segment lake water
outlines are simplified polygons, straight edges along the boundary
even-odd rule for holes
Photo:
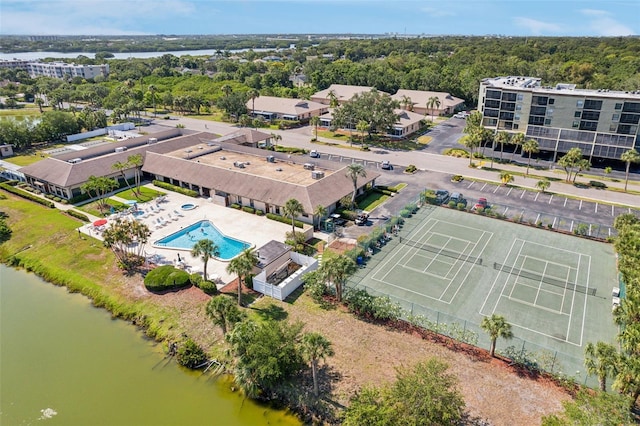
[[[256,404],[229,390],[229,383],[224,380],[215,380],[209,375],[182,369],[174,362],[166,359],[160,346],[147,339],[134,327],[124,321],[112,320],[108,312],[93,307],[84,296],[68,293],[64,288],[53,286],[30,274],[0,265],[0,422],[3,426],[20,425],[214,425],[300,425],[299,421],[291,415]]]
[[[6,60],[17,59],[33,61],[46,58],[59,58],[74,59],[81,55],[91,58],[95,58],[95,53],[87,52],[69,52],[65,53],[59,52],[49,52],[44,51],[40,52],[28,52],[6,53],[0,52],[0,60]],[[160,57],[166,54],[170,54],[178,57],[186,55],[197,56],[210,56],[215,55],[218,49],[208,49],[206,50],[193,50],[177,51],[155,52],[124,52],[126,53],[113,52],[115,59],[140,58],[153,58]],[[277,49],[260,48],[252,49],[254,52],[264,52],[273,51]],[[232,49],[228,51],[233,54],[247,51],[251,49]]]

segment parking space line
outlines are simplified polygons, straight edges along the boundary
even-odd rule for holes
[[[470,188],[471,188],[471,186],[476,182],[472,181],[471,182],[468,186],[467,189]]]
[[[598,204],[596,201],[595,206],[595,213],[599,212],[598,211]]]
[[[507,215],[506,214],[509,209],[509,207],[506,207],[503,213],[503,215]]]
[[[612,204],[611,209],[611,215],[614,216],[615,216],[614,206]]]
[[[536,218],[536,224],[541,221],[539,220],[540,218],[540,214],[539,212]]]
[[[552,204],[551,203],[553,199],[553,194],[551,194],[550,199],[549,198],[548,204]]]
[[[580,200],[579,206],[579,210],[583,209],[582,208],[583,200]]]
[[[507,193],[506,195],[509,196],[513,189],[513,187],[511,187]]]
[[[484,189],[487,185],[486,181],[480,190],[483,191]]]
[[[522,199],[526,193],[528,191],[524,190],[523,189],[522,195],[521,193],[520,199]]]
[[[500,188],[500,186],[496,186],[496,189],[492,192],[495,194]]]
[[[537,201],[538,197],[540,193],[538,192],[537,192],[534,198],[534,201]]]
[[[552,228],[554,228],[555,230],[556,226],[557,217],[554,217],[553,224],[552,223]]]
[[[574,222],[572,219],[570,227],[570,232],[573,232],[573,228]]]
[[[568,198],[565,198],[565,200],[563,206],[564,207],[566,207],[566,204],[568,200]]]

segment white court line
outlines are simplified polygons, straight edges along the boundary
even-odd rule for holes
[[[580,346],[582,346],[582,344],[584,336],[585,326],[587,307],[587,295],[585,294],[584,300],[583,313],[582,324],[580,336]],[[589,287],[590,277],[590,266],[591,268],[590,256],[586,256],[588,261],[587,266],[587,279],[585,283],[588,290]],[[578,276],[579,271],[576,275],[576,281]],[[582,254],[579,256],[582,257]]]
[[[523,287],[527,287],[532,289],[536,289],[539,287],[531,285],[530,285],[524,282],[517,281],[517,278],[516,280],[516,284]],[[544,289],[540,291],[547,293],[552,294],[556,296],[562,296],[562,294],[561,292],[557,293],[549,290]],[[516,298],[510,297],[510,299],[518,300]]]
[[[522,251],[525,245],[526,245],[526,241],[524,241],[518,253],[514,262],[511,267],[514,269],[520,260]],[[500,298],[505,297],[511,299],[513,291],[515,290],[515,285],[517,282],[518,278],[516,275],[514,279],[514,284],[510,292],[508,297],[504,295],[504,288],[498,299],[498,303]],[[523,258],[521,264],[522,265],[517,268],[521,270],[524,263],[529,256],[523,255]],[[507,273],[507,282],[509,277],[514,275]],[[496,302],[496,306],[494,309],[498,307]]]
[[[553,309],[538,305],[534,303],[524,301],[520,299],[511,299],[512,302],[521,304],[527,306],[536,308],[562,316],[568,316],[568,314],[563,313]],[[525,327],[519,326],[523,328]],[[544,333],[539,333],[542,334]]]
[[[562,295],[562,303],[560,309],[562,313],[566,297],[566,292],[568,291],[567,286],[566,284]],[[570,279],[570,275],[572,268],[568,268],[567,271],[567,275],[565,279],[566,283],[568,284]],[[576,280],[579,272],[579,269],[577,269],[576,272]]]
[[[546,271],[548,267],[548,262],[545,262],[544,271],[543,269],[542,277],[539,282],[538,288],[535,299],[534,300],[534,305],[537,306],[537,302],[540,292],[543,281]]]
[[[458,288],[454,294],[451,298],[449,303],[451,303],[456,298],[458,293],[467,279],[472,270],[475,265],[475,264],[470,268],[469,268],[467,273],[462,281],[460,281],[460,284]],[[483,238],[485,233],[487,233],[492,234],[485,241],[485,242],[484,246],[480,252],[477,257],[479,257],[483,254],[486,249],[487,246],[492,238],[494,234],[492,232],[484,231],[483,234]],[[476,243],[476,247],[477,245],[479,243]]]
[[[445,288],[439,298],[443,301],[443,297],[449,289],[453,283],[453,282],[465,265],[465,261],[460,258],[456,262],[460,262],[460,266],[455,274],[451,279],[449,285]],[[458,288],[450,299],[448,303],[450,303],[453,301],[463,285],[464,285],[468,276],[475,265],[474,263],[470,268],[468,268],[464,279],[458,282]],[[468,242],[467,246],[463,252],[466,253],[469,245],[473,245],[473,247],[466,256],[471,256],[475,250],[479,242],[483,240],[484,234],[488,231],[483,231],[483,235],[481,236],[479,240],[474,243]],[[492,235],[487,239],[487,243],[491,239]],[[481,255],[484,250],[484,247],[480,254]],[[485,249],[487,244],[485,243]]]
[[[566,337],[568,339],[571,326],[571,322],[573,313],[573,309],[577,292],[578,291],[573,291],[572,299],[571,302],[571,306],[569,314],[569,320],[567,328]],[[578,263],[578,272],[579,270],[581,256],[579,256]],[[578,273],[576,273],[576,279],[574,283],[575,286],[577,282]],[[587,296],[585,293],[585,300]]]
[[[484,314],[483,315],[484,308],[487,303],[489,298],[493,293],[493,291],[501,275],[501,270],[496,276],[490,290],[487,293],[487,295],[481,307],[480,308],[479,313],[484,316],[489,316]],[[509,258],[515,246],[518,241],[525,241],[515,238],[505,258],[505,262]],[[503,289],[501,292],[502,293],[508,281],[508,274],[504,284]],[[496,306],[500,299],[499,296],[496,302]],[[492,310],[492,313],[495,309],[495,306]]]

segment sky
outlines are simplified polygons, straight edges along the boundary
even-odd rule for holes
[[[74,0],[0,0],[0,34],[63,35],[246,34],[351,34],[464,35],[548,36],[623,36],[640,34],[640,0],[349,0]]]

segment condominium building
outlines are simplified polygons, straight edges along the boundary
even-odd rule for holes
[[[541,151],[549,151],[554,153],[554,158],[574,147],[580,148],[585,156],[590,158],[619,159],[622,153],[640,145],[639,131],[640,115],[640,91],[623,92],[619,91],[578,89],[575,84],[558,84],[554,87],[542,86],[540,78],[508,76],[483,79],[480,84],[479,99],[479,110],[483,115],[483,126],[498,131],[517,132],[524,133],[527,139],[536,139]]]
[[[66,78],[81,77],[85,79],[92,79],[100,75],[106,77],[109,73],[109,64],[91,65],[84,65],[70,64],[59,62],[43,63],[45,62],[29,62],[27,65],[27,70],[31,77],[46,76],[56,78]]]

